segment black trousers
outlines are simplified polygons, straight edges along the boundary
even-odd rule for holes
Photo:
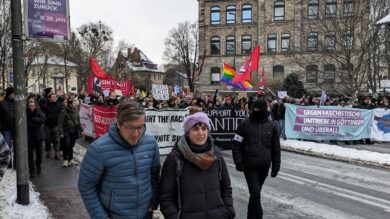
[[[250,219],[262,219],[263,217],[263,212],[261,202],[261,190],[266,178],[267,178],[268,174],[269,167],[265,167],[263,168],[251,169],[245,168],[244,173],[248,187],[250,195],[248,206],[247,218]]]
[[[63,153],[63,159],[66,160],[71,161],[73,158],[73,146],[74,148],[78,135],[77,137],[77,132],[68,132],[64,133],[64,141],[65,143]]]
[[[29,138],[28,141],[28,154],[29,170],[30,174],[34,173],[34,167],[35,167],[38,169],[42,168],[41,167],[42,157],[42,152],[43,144],[44,140],[39,140],[31,138]],[[35,162],[34,161],[34,151],[35,153]],[[34,162],[35,164],[35,166],[34,166]]]

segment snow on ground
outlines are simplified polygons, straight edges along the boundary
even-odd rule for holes
[[[332,145],[321,143],[317,143],[309,141],[287,140],[283,141],[282,139],[281,144],[282,149],[295,152],[322,157],[354,163],[366,164],[386,168],[390,168],[390,154],[385,154],[363,150],[359,150],[351,148],[344,148],[340,146]]]
[[[8,168],[0,184],[0,219],[42,219],[51,218],[51,215],[48,210],[46,206],[43,205],[39,199],[39,193],[34,191],[33,185],[30,183],[30,205],[21,205],[16,203],[17,194],[16,185],[16,172]]]
[[[291,151],[311,155],[317,156],[354,163],[358,163],[372,165],[386,168],[390,168],[390,154],[385,154],[363,150],[358,150],[351,148],[344,148],[339,146],[319,143],[309,141],[287,140],[281,140],[281,146],[283,150]],[[32,183],[30,186],[30,204],[26,206],[20,205],[15,202],[16,198],[16,173],[12,170],[7,170],[0,184],[0,219],[31,219],[52,218],[47,208],[39,201],[39,193],[34,191]],[[86,152],[86,148],[76,144],[74,151],[74,155],[75,159],[81,162]],[[165,150],[162,154],[166,152]]]

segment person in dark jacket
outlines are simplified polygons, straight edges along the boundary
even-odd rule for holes
[[[68,105],[63,109],[59,115],[59,134],[61,139],[64,139],[60,142],[64,143],[63,152],[63,167],[72,166],[76,166],[79,164],[73,158],[73,149],[75,145],[76,141],[80,136],[83,131],[80,120],[77,103],[73,100],[68,100]]]
[[[46,146],[47,158],[50,158],[51,151],[51,147],[53,146],[55,153],[54,159],[59,160],[59,140],[60,140],[58,128],[58,117],[62,109],[61,104],[58,103],[56,94],[52,93],[48,94],[48,96],[49,103],[44,107],[47,107],[42,109],[45,115],[46,119],[45,125],[46,139]]]
[[[43,144],[46,137],[44,127],[45,121],[45,117],[42,111],[37,108],[37,103],[32,99],[27,102],[27,108],[26,112],[27,116],[28,143],[28,155],[29,169],[30,177],[35,177],[35,169],[38,175],[42,174],[41,173],[42,151]],[[35,163],[34,160],[34,150],[35,152]]]
[[[263,217],[263,212],[261,204],[261,190],[264,182],[268,175],[269,168],[272,165],[271,177],[276,177],[280,168],[281,159],[280,146],[278,131],[275,125],[268,119],[269,113],[267,110],[267,102],[263,100],[257,100],[253,105],[253,109],[249,117],[239,124],[235,133],[232,149],[234,162],[238,171],[243,171],[248,185],[250,196],[248,206],[247,218],[252,219],[254,218],[259,219]]]
[[[0,181],[1,181],[4,174],[5,170],[8,166],[11,159],[11,155],[10,150],[8,145],[4,139],[1,133],[0,134]]]
[[[209,135],[210,129],[209,119],[205,113],[201,112],[200,107],[184,119],[184,129],[185,135],[180,138],[168,156],[163,165],[160,184],[160,208],[163,214],[166,219],[175,219],[179,218],[188,219],[212,219],[216,218],[221,219],[227,219],[234,218],[235,214],[233,206],[232,189],[229,174],[224,160],[221,154],[214,145],[212,140]]]
[[[15,141],[15,118],[14,97],[14,87],[8,87],[5,91],[5,96],[4,100],[0,102],[0,130],[3,136],[11,151],[11,152],[15,150],[13,146]],[[14,169],[15,169],[16,160],[15,162],[15,152],[14,152],[12,162],[9,163],[9,167],[7,168],[12,168],[13,165]]]
[[[117,113],[117,122],[113,122],[109,128],[109,132],[97,139],[89,146],[80,168],[78,187],[85,206],[91,218],[95,219],[104,219],[108,218],[115,219],[119,218],[134,219],[145,219],[152,218],[152,211],[158,207],[157,197],[160,172],[160,159],[159,150],[157,142],[153,136],[145,132],[145,111],[141,105],[133,101],[124,101],[118,106]]]

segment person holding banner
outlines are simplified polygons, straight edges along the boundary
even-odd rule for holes
[[[160,184],[160,208],[165,218],[170,219],[182,218],[189,219],[208,218],[229,219],[235,217],[235,212],[233,206],[232,189],[229,174],[224,160],[221,154],[215,146],[209,134],[211,128],[208,116],[198,108],[191,107],[189,116],[185,117],[184,122],[184,135],[177,142],[167,157],[163,165]]]
[[[122,101],[117,108],[117,121],[111,124],[108,132],[95,141],[89,146],[81,166],[79,176],[78,187],[85,206],[91,218],[139,218],[145,219],[152,218],[153,210],[158,208],[157,196],[160,171],[160,158],[158,145],[154,137],[146,132],[145,119],[145,112],[142,106],[138,103],[134,101]]]
[[[248,185],[250,196],[248,205],[247,218],[252,219],[254,218],[259,219],[263,218],[263,212],[261,204],[261,190],[264,182],[268,175],[269,169],[272,163],[272,168],[271,177],[276,177],[280,168],[281,158],[279,135],[276,126],[268,119],[269,115],[267,108],[267,102],[260,99],[254,103],[250,116],[239,124],[235,133],[232,149],[234,162],[238,171],[243,171]]]

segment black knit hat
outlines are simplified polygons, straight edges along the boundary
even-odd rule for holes
[[[256,100],[253,105],[253,109],[256,108],[262,111],[266,111],[267,109],[268,104],[267,103],[265,100],[259,99],[260,100]]]
[[[6,87],[5,93],[6,98],[7,97],[14,93],[14,87],[9,87],[7,89]]]

